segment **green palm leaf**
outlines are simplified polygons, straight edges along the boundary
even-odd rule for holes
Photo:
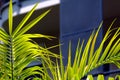
[[[19,33],[19,31],[24,25],[30,17],[35,10],[35,9],[38,4],[36,4],[32,9],[31,11],[27,13],[27,14],[19,24],[16,28],[14,32],[13,31],[13,36],[15,36],[18,31]]]
[[[39,16],[33,20],[22,29],[17,33],[17,34],[21,35],[28,31],[30,29],[39,21],[48,13],[51,11],[49,10],[47,10],[47,11]]]
[[[12,6],[12,0],[10,0],[9,9],[9,27],[9,34],[7,34],[7,31],[1,28],[0,29],[0,39],[1,43],[0,44],[0,79],[5,80],[23,80],[30,76],[35,76],[36,80],[37,79],[35,75],[37,75],[42,76],[44,72],[43,72],[42,68],[38,66],[34,66],[26,69],[26,68],[31,62],[36,61],[40,59],[41,60],[47,60],[46,56],[58,57],[57,55],[49,51],[48,50],[48,49],[38,45],[36,42],[31,39],[32,38],[43,38],[50,39],[50,40],[55,37],[39,34],[26,34],[27,31],[31,28],[46,15],[51,11],[49,10],[47,11],[33,20],[24,27],[23,27],[24,25],[30,17],[34,11],[37,5],[37,3],[33,8],[23,19],[20,23],[15,29],[14,31],[12,30],[13,26]]]
[[[9,33],[11,36],[12,32],[13,20],[12,13],[13,13],[12,4],[12,0],[10,0],[9,9],[9,13],[8,11],[9,15],[8,13],[9,19]]]
[[[71,44],[70,42],[69,46],[68,61],[67,66],[63,65],[63,60],[64,59],[60,58],[60,66],[58,67],[57,63],[56,65],[52,65],[50,62],[50,60],[47,62],[46,63],[47,66],[49,66],[51,74],[53,74],[51,75],[56,77],[54,77],[48,76],[52,78],[52,80],[80,80],[91,71],[96,68],[104,64],[109,63],[113,63],[120,68],[120,61],[119,63],[120,57],[120,38],[117,37],[120,36],[120,28],[111,30],[111,26],[106,33],[100,44],[96,50],[95,49],[95,45],[99,31],[102,25],[102,23],[101,23],[97,31],[95,32],[94,30],[93,32],[89,38],[86,44],[85,45],[83,40],[81,45],[80,43],[80,39],[78,42],[77,48],[76,49],[75,56],[73,64],[72,63],[71,58],[71,54],[74,54],[72,53],[71,52]],[[104,50],[103,45],[104,47],[105,43],[109,38],[113,30],[117,30],[114,35],[110,40],[110,41]],[[99,75],[97,80],[104,80],[104,76],[103,75]],[[88,78],[91,78],[86,80],[94,80],[92,76],[88,76]],[[114,80],[114,79],[110,77],[109,80]],[[112,26],[114,22],[113,20],[113,23],[110,25]],[[51,71],[51,67],[53,68]],[[43,68],[46,69],[46,67]],[[61,54],[62,56],[62,51]],[[46,79],[49,80],[51,79]],[[84,48],[83,46],[84,44]],[[57,67],[57,71],[56,69]],[[57,74],[59,75],[56,75]]]

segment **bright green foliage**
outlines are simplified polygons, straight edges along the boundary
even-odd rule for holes
[[[71,45],[72,45],[70,41],[69,47],[68,58],[68,64],[65,66],[63,63],[62,52],[60,52],[60,63],[56,58],[56,62],[51,61],[51,60],[50,56],[54,57],[58,57],[58,56],[49,51],[48,50],[48,49],[56,47],[57,46],[53,46],[49,48],[44,48],[40,46],[30,38],[45,38],[50,39],[55,37],[38,34],[27,34],[26,32],[30,29],[47,14],[50,10],[47,11],[36,18],[26,25],[25,24],[30,17],[34,11],[37,5],[37,3],[33,8],[23,19],[18,25],[15,30],[13,30],[13,26],[12,7],[12,0],[10,0],[9,11],[9,16],[8,14],[9,20],[9,33],[8,33],[2,28],[0,28],[0,42],[1,40],[0,47],[0,80],[23,80],[28,77],[32,75],[34,75],[34,79],[32,80],[80,80],[86,75],[88,75],[87,79],[88,80],[94,80],[94,78],[92,76],[87,74],[92,70],[102,65],[107,63],[111,63],[115,64],[119,69],[120,67],[120,38],[117,37],[120,36],[120,28],[116,29],[117,30],[116,32],[111,39],[108,45],[104,48],[102,47],[106,44],[105,43],[109,38],[113,30],[111,30],[111,26],[113,25],[114,21],[113,22],[108,30],[105,35],[103,39],[97,49],[95,51],[95,45],[99,31],[102,25],[102,23],[96,32],[95,29],[85,45],[84,41],[83,41],[79,40],[78,43],[75,53],[70,53],[72,52]],[[36,66],[25,69],[32,61],[37,61],[35,60],[39,60],[43,63],[43,67],[40,67]],[[97,80],[104,80],[104,76],[102,75],[98,75]],[[75,54],[75,55],[73,63],[72,64],[71,58],[71,54]],[[110,77],[109,76],[108,80],[114,80],[114,78]],[[42,78],[38,78],[35,74],[42,76],[40,77]],[[120,76],[118,75],[117,74],[116,78],[120,79]],[[31,80],[30,78],[27,80]]]
[[[98,75],[97,80],[104,80],[104,76],[102,75]],[[88,75],[87,78],[87,80],[94,80],[93,76],[92,75]]]
[[[104,80],[104,76],[102,75],[98,75],[97,80]]]
[[[108,80],[115,80],[113,77],[109,77]],[[100,79],[99,78],[99,80],[100,80]]]
[[[87,78],[87,80],[94,80],[94,79],[92,75],[88,75]]]
[[[119,75],[116,75],[116,78],[112,77],[108,77],[108,79],[106,80],[117,80],[115,79],[120,80],[119,76],[120,77]],[[105,80],[104,75],[100,75],[100,73],[97,78],[97,80]],[[88,75],[87,78],[87,80],[95,80],[92,75]]]
[[[0,42],[1,40],[0,47],[0,80],[23,80],[27,77],[31,76],[32,75],[38,74],[39,75],[43,75],[42,68],[41,68],[37,66],[32,67],[25,69],[32,61],[37,61],[35,60],[41,59],[45,60],[46,59],[45,56],[56,56],[56,55],[49,51],[47,49],[40,46],[30,38],[45,38],[50,39],[55,37],[39,34],[26,34],[26,32],[30,29],[39,21],[49,12],[51,11],[49,10],[47,11],[36,18],[26,25],[25,24],[30,17],[34,11],[37,5],[37,3],[33,8],[25,17],[19,24],[16,28],[17,29],[13,30],[13,23],[12,6],[12,0],[10,0],[9,11],[8,18],[9,16],[9,33],[2,28],[0,28]],[[37,77],[33,80],[38,80]]]
[[[49,60],[45,66],[44,64],[44,68],[46,71],[46,74],[48,69],[46,70],[46,66],[47,68],[48,66],[49,68],[49,73],[44,76],[44,79],[47,80],[80,80],[92,70],[102,65],[107,63],[111,63],[115,64],[119,69],[120,67],[120,61],[119,63],[120,57],[120,38],[117,37],[120,36],[120,28],[114,30],[116,30],[116,31],[114,35],[111,39],[107,46],[104,48],[102,47],[106,44],[105,43],[109,38],[111,34],[114,29],[112,31],[110,26],[110,28],[109,28],[101,42],[97,49],[95,51],[95,45],[99,31],[102,25],[102,22],[101,24],[97,31],[95,32],[94,30],[93,32],[89,38],[86,44],[85,45],[83,40],[81,44],[79,39],[78,44],[76,50],[76,52],[75,53],[71,53],[71,42],[69,45],[68,62],[67,66],[64,66],[63,64],[63,60],[64,59],[60,58],[60,66],[58,66],[58,64],[53,63]],[[103,75],[99,75],[97,80],[104,80],[104,79]],[[75,54],[74,61],[72,64],[71,58],[71,54]],[[89,80],[93,80],[92,76],[87,76],[91,79]],[[109,78],[109,80],[113,80],[113,78]],[[113,23],[110,25],[112,26],[114,22],[113,20]],[[62,58],[62,54],[61,52],[61,56]],[[55,62],[58,63],[58,61]],[[49,75],[50,73],[50,77]]]

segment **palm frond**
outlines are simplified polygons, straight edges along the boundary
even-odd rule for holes
[[[15,29],[16,30],[11,29],[13,28],[13,24],[12,5],[12,0],[10,0],[9,9],[9,28],[9,34],[7,34],[7,31],[1,28],[0,29],[0,62],[0,79],[5,80],[23,80],[30,76],[41,75],[42,77],[43,73],[42,68],[37,66],[34,66],[26,69],[26,68],[31,62],[36,61],[40,59],[45,60],[47,60],[46,56],[58,57],[58,55],[51,52],[48,49],[38,45],[36,42],[31,39],[32,38],[43,38],[50,39],[50,40],[55,37],[39,34],[26,34],[27,31],[31,28],[39,21],[44,17],[51,11],[49,10],[48,10],[41,15],[36,18],[29,23],[24,27],[23,27],[24,25],[30,17],[34,11],[37,5],[37,3],[33,8],[23,19],[20,23]]]
[[[39,16],[33,20],[23,28],[17,33],[17,37],[19,35],[25,34],[24,33],[30,29],[37,23],[39,22],[37,21],[39,21],[51,11],[49,10],[47,10],[47,11]]]
[[[109,28],[101,42],[97,49],[95,51],[95,45],[97,38],[98,35],[101,27],[102,26],[102,22],[100,25],[100,26],[96,32],[95,29],[89,38],[86,44],[85,45],[83,40],[81,45],[80,41],[79,39],[78,44],[76,50],[73,64],[72,63],[71,58],[72,56],[70,55],[74,53],[71,53],[71,42],[69,45],[68,62],[66,66],[64,65],[63,64],[63,60],[64,59],[60,58],[60,64],[59,68],[58,65],[53,65],[48,62],[45,64],[50,67],[54,67],[54,69],[50,70],[50,71],[52,75],[53,76],[53,75],[57,76],[57,79],[53,77],[51,77],[53,80],[80,80],[91,71],[96,68],[104,64],[109,63],[113,63],[120,68],[120,61],[119,63],[120,57],[120,38],[117,37],[120,36],[120,28],[118,28],[114,35],[110,40],[110,41],[106,47],[105,48],[102,46],[105,46],[105,43],[109,38],[113,30],[115,30],[116,29],[112,29],[112,30]],[[99,75],[101,76],[98,76],[98,80],[104,80],[104,79],[103,75]],[[87,80],[93,80],[92,76],[88,76],[88,77],[92,78]],[[109,80],[113,79],[114,78],[109,78]],[[61,55],[62,57],[62,53],[61,51]],[[114,23],[110,24],[113,25],[113,24]],[[57,67],[57,71],[56,69]],[[59,75],[56,75],[57,74]]]
[[[16,28],[13,33],[13,36],[17,35],[15,34],[18,33],[27,21],[35,10],[35,9],[38,4],[38,2],[32,9],[31,11],[27,13],[27,14],[19,24]]]

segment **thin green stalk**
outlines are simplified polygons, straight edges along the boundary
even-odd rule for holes
[[[11,36],[10,38],[10,59],[11,69],[11,73],[12,77],[11,75],[12,79],[13,80],[14,80],[14,68],[13,64],[14,66],[14,62],[13,49],[13,41]]]

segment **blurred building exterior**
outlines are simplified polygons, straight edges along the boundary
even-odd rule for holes
[[[39,4],[36,10],[30,20],[41,14],[43,12],[51,8],[52,8],[51,12],[41,21],[37,24],[36,24],[34,28],[33,28],[28,32],[32,32],[32,33],[36,32],[44,34],[51,35],[57,37],[57,39],[53,39],[55,40],[49,42],[48,40],[35,40],[41,44],[42,45],[47,44],[47,46],[51,46],[54,45],[59,44],[59,40],[60,38],[60,42],[63,43],[62,48],[65,64],[67,63],[67,53],[69,41],[71,40],[72,44],[73,54],[79,38],[82,40],[84,39],[87,41],[91,33],[94,29],[97,29],[101,22],[104,21],[103,26],[103,27],[100,32],[98,38],[96,45],[96,49],[100,43],[108,27],[112,21],[115,17],[118,17],[118,18],[114,26],[112,27],[119,26],[120,26],[120,22],[119,15],[120,17],[120,11],[118,11],[118,9],[120,6],[120,1],[118,0],[76,0],[13,0],[13,7],[14,13],[13,11],[14,17],[14,27],[20,22],[26,13],[30,11],[30,10],[34,5],[34,4],[38,2]],[[8,11],[8,6],[9,0],[0,0],[0,26],[5,27],[3,28],[7,29],[7,23],[8,17],[7,19]],[[116,68],[110,65],[105,65],[94,71],[93,72],[93,73],[98,72],[102,73],[103,72],[111,70]],[[59,49],[57,48],[52,50],[55,51],[53,52],[59,53]],[[74,56],[74,54],[71,55]]]

